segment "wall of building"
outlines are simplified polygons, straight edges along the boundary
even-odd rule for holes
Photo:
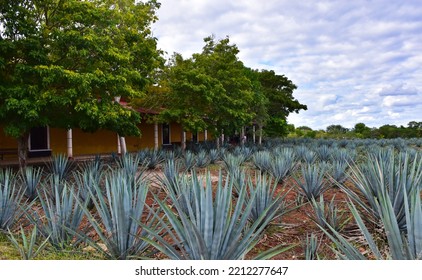
[[[73,156],[87,155],[106,154],[117,153],[118,149],[118,142],[117,133],[105,130],[100,130],[93,133],[84,132],[80,129],[72,129],[73,152]],[[138,125],[142,135],[138,137],[131,136],[125,137],[127,150],[133,152],[148,148],[154,148],[154,124],[144,122]],[[50,147],[53,155],[63,154],[67,154],[67,132],[65,129],[49,128],[49,139]],[[181,125],[173,122],[170,126],[170,140],[173,145],[180,145],[182,138],[182,130]],[[0,149],[17,148],[17,140],[5,135],[1,126],[0,128]],[[162,147],[162,127],[160,123],[158,126],[158,146]],[[198,134],[198,141],[204,141],[205,136],[203,131]],[[192,133],[186,132],[186,140],[189,142],[192,138]],[[18,157],[11,155],[6,155],[7,158]],[[207,138],[210,139],[209,133]]]
[[[0,126],[0,149],[6,149],[17,148],[17,139],[10,137],[5,135],[4,130],[2,126]]]

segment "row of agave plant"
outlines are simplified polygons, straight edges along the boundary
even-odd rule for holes
[[[83,164],[77,168],[72,168],[72,163],[62,156],[56,157],[50,165],[45,175],[40,168],[29,167],[24,171],[14,172],[10,169],[3,169],[0,173],[0,225],[2,230],[7,230],[12,243],[19,248],[23,258],[34,258],[39,251],[34,249],[39,235],[43,240],[39,248],[48,244],[59,251],[70,246],[91,246],[107,258],[114,259],[147,258],[159,251],[172,259],[242,259],[254,246],[265,229],[271,221],[282,214],[283,196],[273,193],[277,185],[264,175],[259,174],[253,179],[245,175],[245,188],[238,188],[237,196],[233,199],[235,182],[232,176],[220,173],[217,186],[213,186],[209,171],[199,177],[194,170],[188,173],[179,173],[178,162],[170,159],[164,166],[164,176],[149,178],[146,174],[149,164],[141,162],[138,154],[128,154],[118,159],[112,167],[97,159]],[[34,227],[30,237],[27,237],[21,225],[21,243],[12,232],[14,222],[25,219]],[[256,256],[256,258],[267,258],[288,248],[278,247]],[[163,189],[161,196],[151,190],[150,181],[159,180]],[[270,200],[261,205],[262,200],[268,192]],[[153,202],[147,203],[148,194],[153,197]],[[87,222],[83,227],[84,217]]]
[[[8,168],[0,172],[0,230],[9,231],[9,236],[24,258],[32,258],[39,251],[33,252],[38,239],[43,240],[38,249],[49,244],[58,249],[74,246],[91,246],[109,259],[148,258],[159,252],[172,259],[242,259],[254,247],[269,224],[299,205],[287,204],[286,192],[280,192],[280,186],[286,186],[289,178],[294,182],[293,187],[303,202],[311,204],[313,210],[312,218],[321,229],[336,245],[334,250],[340,258],[351,259],[377,258],[422,259],[422,210],[421,206],[422,162],[420,152],[408,146],[390,144],[381,146],[372,142],[368,147],[357,143],[303,142],[296,143],[267,143],[261,147],[252,146],[199,149],[195,151],[175,151],[145,150],[106,162],[100,158],[77,165],[62,156],[56,156],[43,172],[42,168],[30,167],[15,173]],[[331,187],[338,188],[347,194],[351,216],[338,209],[333,200],[325,201],[323,194]],[[359,228],[369,249],[364,255],[358,248],[363,244],[355,244],[342,233],[345,224],[353,220]],[[306,259],[319,259],[318,251],[320,243],[314,233],[307,237],[304,250]],[[29,238],[21,227],[20,239],[12,232],[16,221],[27,220],[34,227]],[[281,246],[260,254],[255,258],[268,258],[290,248]],[[220,169],[217,182],[212,182],[209,167],[213,164]],[[155,169],[161,165],[162,175],[151,177],[146,169]],[[83,219],[88,221],[82,229]],[[147,203],[148,194],[152,199]]]

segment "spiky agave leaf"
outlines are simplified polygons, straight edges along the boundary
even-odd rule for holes
[[[208,154],[205,150],[200,150],[196,155],[196,167],[200,168],[204,168],[208,166],[210,164],[210,160]]]
[[[182,160],[183,165],[185,170],[188,171],[192,170],[196,165],[197,164],[197,160],[195,154],[192,152],[188,150],[184,152],[184,154],[181,160]]]
[[[331,149],[328,147],[329,146],[324,144],[316,148],[316,152],[319,160],[321,161],[325,161],[325,162],[329,161],[329,160],[331,156]]]
[[[96,190],[98,189],[102,182],[104,175],[105,177],[105,172],[103,168],[94,163],[85,165],[80,171],[73,172],[73,177],[78,190],[79,197],[89,209],[93,209],[94,205],[92,201],[90,193],[96,194]]]
[[[141,162],[141,158],[138,153],[134,154],[128,153],[126,153],[119,158],[117,162],[118,168],[122,171],[121,175],[125,176],[131,183],[133,186],[137,185],[137,182],[142,179],[143,174],[147,167],[145,166],[150,163],[148,162]]]
[[[385,193],[391,202],[401,231],[406,231],[405,210],[405,193],[407,198],[413,189],[419,189],[422,182],[422,157],[415,158],[412,163],[407,155],[396,157],[393,152],[387,152],[391,150],[384,149],[375,155],[369,154],[366,162],[360,165],[355,165],[351,166],[351,180],[358,189],[360,193],[355,193],[350,189],[343,186],[339,185],[354,201],[378,218],[382,215],[378,210],[377,204]],[[365,200],[361,199],[360,194],[364,196]]]
[[[190,188],[194,191],[193,200],[188,206],[188,213],[182,210],[178,198],[173,192],[168,195],[173,201],[173,207],[158,199],[158,203],[165,214],[165,219],[156,214],[165,231],[171,237],[171,241],[166,240],[152,230],[148,230],[157,240],[148,240],[151,244],[172,259],[242,259],[245,255],[257,242],[261,232],[272,218],[268,211],[264,211],[257,221],[249,226],[248,220],[253,204],[246,201],[246,188],[243,188],[235,202],[232,201],[233,182],[227,177],[224,181],[220,171],[219,179],[214,197],[210,174],[201,180],[196,175],[192,175]]]
[[[262,172],[270,172],[271,168],[272,157],[269,151],[259,151],[255,153],[254,153],[252,157],[252,161],[256,168],[260,170]]]
[[[47,246],[49,237],[45,238],[38,247],[37,242],[38,235],[37,226],[35,225],[31,231],[29,237],[27,237],[24,230],[22,226],[20,228],[21,243],[9,229],[8,231],[8,236],[7,236],[10,241],[19,252],[23,260],[32,260]]]
[[[220,152],[216,149],[212,149],[210,150],[209,150],[208,154],[210,162],[210,164],[214,164],[218,161],[219,161],[221,157]]]
[[[305,256],[305,260],[318,260],[319,258],[318,251],[322,240],[321,238],[321,241],[318,241],[318,237],[313,233],[309,234],[307,233],[305,242],[304,246]]]
[[[346,162],[339,161],[335,161],[330,164],[330,167],[328,171],[328,175],[334,182],[334,184],[343,184],[347,179],[348,178],[348,174],[346,172],[348,165]]]
[[[8,228],[12,227],[15,222],[22,216],[23,212],[22,210],[25,209],[25,204],[23,201],[24,190],[20,187],[17,181],[17,177],[15,173],[9,168],[5,169],[0,169],[0,231],[7,231]]]
[[[147,182],[143,180],[136,181],[135,186],[122,170],[117,170],[106,175],[105,182],[105,193],[103,194],[99,186],[95,186],[95,193],[90,190],[90,195],[97,212],[96,216],[87,209],[82,202],[79,202],[89,222],[106,248],[102,248],[92,237],[84,234],[80,235],[85,241],[110,259],[125,259],[137,257],[147,250],[148,243],[143,240],[143,238],[149,236],[139,223],[142,219],[145,212],[147,212],[146,201],[148,190]],[[150,214],[145,218],[150,228],[155,229]]]
[[[252,199],[253,206],[251,210],[250,218],[252,222],[253,222],[259,219],[263,212],[266,212],[273,216],[272,220],[280,217],[288,212],[288,206],[285,200],[285,198],[290,191],[285,192],[284,194],[280,192],[276,194],[278,184],[276,180],[270,176],[264,174],[256,173],[254,179],[250,176],[247,178],[248,193],[255,194],[252,196],[247,195],[247,200]]]
[[[344,213],[338,209],[334,202],[335,198],[334,195],[328,204],[327,204],[324,199],[323,195],[320,195],[319,202],[315,200],[317,199],[312,198],[311,203],[313,210],[311,217],[312,220],[319,225],[327,229],[333,228],[335,231],[341,232],[345,225],[349,222],[350,218],[345,218]]]
[[[230,153],[226,153],[222,156],[224,167],[228,173],[238,170],[243,164],[245,162],[245,158],[241,155],[239,155],[237,156]]]
[[[39,167],[27,166],[25,168],[21,169],[20,170],[19,176],[23,185],[25,188],[25,196],[30,200],[34,200],[37,196],[37,189],[40,184],[43,173],[43,169]]]
[[[67,156],[63,154],[58,154],[53,156],[51,161],[47,164],[49,172],[54,175],[58,177],[59,181],[65,180],[71,173],[75,166],[74,162],[70,160],[69,160]]]
[[[307,198],[310,202],[312,198],[316,198],[326,191],[327,187],[328,187],[325,180],[325,174],[327,169],[325,164],[308,164],[310,163],[301,165],[301,179],[294,175],[293,177],[300,192],[302,192]]]
[[[293,154],[288,152],[289,153],[283,154],[276,154],[276,155],[271,163],[270,168],[270,173],[277,181],[281,183],[282,182],[295,170],[295,164]]]
[[[44,238],[48,238],[48,242],[56,249],[62,249],[70,245],[75,236],[74,232],[78,232],[84,215],[81,207],[76,201],[74,187],[67,184],[59,185],[53,183],[54,194],[47,194],[47,187],[44,187],[42,192],[38,192],[39,201],[43,210],[44,217],[37,212],[30,213],[29,211],[26,212],[28,219],[35,225],[36,225],[40,233]],[[77,240],[74,245],[78,243]]]
[[[394,207],[386,192],[382,193],[377,204],[378,211],[381,215],[381,221],[388,244],[388,251],[386,255],[382,255],[373,237],[365,225],[361,216],[353,203],[349,202],[349,208],[357,224],[362,232],[373,255],[377,259],[414,260],[422,259],[422,219],[421,196],[420,191],[413,189],[410,194],[410,199],[407,199],[407,193],[403,194],[406,198],[405,203],[405,214],[407,233],[401,231],[394,211]],[[331,228],[331,234],[322,227],[321,228],[337,246],[336,250],[340,257],[346,259],[367,259],[354,245],[349,242],[336,231]]]

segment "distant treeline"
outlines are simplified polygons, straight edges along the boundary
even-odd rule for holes
[[[386,124],[378,128],[374,127],[374,128],[369,127],[363,123],[357,123],[352,129],[344,127],[340,125],[330,125],[324,130],[314,130],[306,126],[301,126],[296,128],[292,127],[291,132],[288,136],[293,137],[316,138],[366,138],[381,139],[404,138],[422,138],[422,122],[410,121],[406,127]]]

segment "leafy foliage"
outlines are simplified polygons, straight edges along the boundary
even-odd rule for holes
[[[264,129],[267,136],[283,136],[288,134],[286,118],[290,113],[295,112],[297,113],[301,110],[307,110],[307,106],[301,103],[293,97],[293,92],[297,87],[292,81],[285,76],[276,74],[273,70],[263,70],[258,73],[258,78],[262,88],[264,95],[268,101],[267,110],[269,118]]]
[[[4,126],[6,134],[25,141],[31,128],[49,125],[66,129],[76,127],[90,132],[102,128],[115,131],[121,135],[140,135],[137,126],[140,120],[139,114],[130,108],[122,106],[114,101],[114,97],[119,96],[128,99],[142,96],[144,88],[152,79],[152,74],[163,62],[156,48],[156,39],[150,34],[150,24],[156,20],[155,11],[160,5],[154,1],[48,1],[19,0],[15,1],[3,1],[0,10],[0,58],[0,121]],[[22,145],[21,152],[25,152]]]

